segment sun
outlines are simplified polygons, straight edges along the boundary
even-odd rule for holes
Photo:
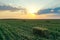
[[[28,6],[27,9],[28,13],[32,13],[33,14],[37,12],[38,10],[39,9],[35,6]]]
[[[36,9],[34,8],[29,8],[28,12],[29,10],[29,13],[35,14],[33,13],[36,13]]]

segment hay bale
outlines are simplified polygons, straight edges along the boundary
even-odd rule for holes
[[[43,37],[47,37],[49,34],[49,32],[47,28],[35,27],[33,27],[33,33]]]

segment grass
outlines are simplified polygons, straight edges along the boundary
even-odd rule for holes
[[[51,19],[47,20],[48,19],[44,20],[46,19],[43,20],[42,19],[40,20],[34,20],[30,19],[32,20],[25,19],[27,20],[19,19],[21,20],[17,19],[1,19],[0,22],[0,40],[56,40],[60,40],[60,19],[53,19],[49,20]],[[49,38],[47,39],[48,38],[38,36],[33,34],[33,27],[39,27],[48,28],[48,29],[50,33]]]

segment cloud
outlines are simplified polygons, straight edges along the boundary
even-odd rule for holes
[[[47,16],[49,20],[50,19],[60,19],[60,15],[56,15],[58,14],[54,15],[49,15]]]
[[[52,15],[48,15],[47,17],[51,17],[60,18],[60,15],[56,14]]]
[[[44,15],[44,19],[60,19],[60,7],[55,7],[57,8],[51,8],[39,10],[37,13],[37,15]],[[40,17],[41,16],[37,17],[40,18]]]
[[[57,8],[53,8],[43,9],[38,11],[37,14],[48,14],[52,13],[56,14],[60,14],[60,7],[55,7]]]
[[[0,5],[0,11],[13,11],[24,10],[24,8],[20,8],[14,7],[7,5]]]
[[[38,14],[37,19],[60,19],[60,15],[56,14],[41,14],[43,15],[39,15]]]

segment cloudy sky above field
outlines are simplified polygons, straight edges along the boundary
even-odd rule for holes
[[[11,18],[24,19],[60,19],[60,0],[0,0],[0,17],[1,19],[6,18]]]

